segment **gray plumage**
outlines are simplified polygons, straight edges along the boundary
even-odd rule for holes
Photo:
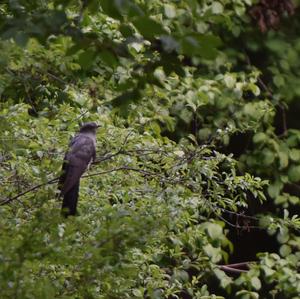
[[[59,180],[59,188],[63,197],[62,212],[66,217],[70,215],[76,215],[80,179],[82,175],[86,170],[91,162],[95,160],[96,154],[96,134],[97,124],[92,122],[87,123],[83,124],[79,132],[71,141],[69,145],[69,149],[65,156],[63,165],[62,170],[62,174]]]

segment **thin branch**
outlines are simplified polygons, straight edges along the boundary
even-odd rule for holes
[[[52,184],[58,181],[59,177],[52,179],[47,182],[36,185],[20,193],[13,197],[5,199],[0,202],[0,206],[3,205],[7,204],[14,200],[15,200],[24,195],[42,187],[49,184]]]
[[[288,129],[287,127],[287,123],[286,112],[285,107],[281,104],[279,104],[279,107],[282,113],[282,121],[283,131],[281,135],[280,136],[280,137],[288,135],[287,134]]]
[[[144,175],[152,176],[156,176],[157,174],[153,172],[149,172],[141,169],[125,166],[121,166],[123,167],[114,168],[106,171],[98,172],[90,174],[88,174],[81,177],[84,178],[96,176],[100,175],[114,172],[119,171],[131,171],[138,172]]]
[[[93,173],[91,174],[83,175],[82,178],[92,177],[114,172],[117,171],[131,171],[138,172],[144,175],[151,176],[156,176],[157,174],[153,172],[149,172],[141,169],[125,166],[120,167],[112,169],[105,171]],[[59,178],[60,177],[56,177],[56,178],[50,180],[44,183],[39,184],[32,187],[18,194],[13,197],[5,199],[0,202],[0,206],[3,205],[7,204],[14,200],[16,200],[24,195],[42,187],[46,185],[53,184],[57,182]]]
[[[237,274],[246,273],[249,271],[245,270],[232,268],[228,266],[219,266],[217,267],[225,272],[235,273]]]
[[[216,208],[219,209],[221,211],[225,213],[234,215],[238,217],[243,218],[255,220],[259,221],[260,219],[260,218],[253,216],[246,215],[242,213],[239,213],[235,212],[222,208]]]
[[[269,97],[273,97],[273,94],[271,90],[264,82],[261,78],[262,77],[258,77],[257,80],[261,86],[268,95]],[[251,67],[253,67],[253,64],[252,64],[250,59],[248,55],[246,54],[248,53],[244,53],[245,55],[247,64]]]
[[[82,112],[79,116],[75,118],[72,122],[75,122],[82,118],[83,116],[89,112],[89,110],[86,110]]]
[[[24,195],[42,187],[49,184],[52,184],[58,181],[59,177],[50,180],[44,183],[39,184],[32,187],[18,194],[13,197],[5,199],[1,201],[0,202],[0,206],[3,205],[7,204],[14,200],[15,200]],[[98,175],[120,170],[128,170],[137,171],[146,175],[151,175],[149,174],[151,173],[138,169],[131,168],[126,166],[127,167],[122,167],[115,169],[113,169],[106,171],[98,173],[82,176],[82,178],[95,176]],[[108,156],[100,160],[93,163],[93,164],[97,164],[106,160],[110,159],[115,156],[121,153],[121,152],[123,148],[126,144],[130,135],[134,132],[130,131],[125,138],[123,143],[119,150],[115,153]],[[82,115],[83,114],[79,115],[82,116]]]
[[[217,217],[231,227],[238,229],[248,230],[253,229],[264,229],[259,226],[248,225],[244,225],[234,224],[227,220],[223,217],[224,216],[219,215],[215,210],[214,213],[216,216]]]
[[[286,111],[284,106],[282,105],[284,104],[279,103],[278,105],[282,113],[282,119],[283,133],[278,136],[279,137],[286,136],[288,129],[287,124]],[[261,78],[262,77],[258,77],[257,81],[271,99],[273,97],[273,93],[271,89],[267,86]],[[248,65],[252,66],[249,56],[246,54],[245,53]]]
[[[273,96],[273,94],[271,90],[263,81],[260,77],[258,77],[258,81],[261,86],[265,91],[266,93],[267,91],[268,96],[272,98]]]
[[[223,216],[218,213],[218,209],[220,208],[217,208],[210,203],[211,202],[206,201],[206,202],[212,211],[216,216],[218,218],[227,224],[229,226],[238,229],[248,230],[253,229],[264,229],[259,226],[248,225],[244,225],[234,224],[229,221],[223,217]],[[246,218],[251,217],[253,216],[249,216],[247,217],[243,217]],[[242,213],[241,215],[243,215]]]
[[[139,157],[148,155],[152,154],[156,154],[160,153],[165,155],[169,154],[167,152],[159,149],[141,149],[129,150],[125,150],[122,148],[121,147],[118,151],[112,154],[105,154],[99,159],[94,161],[92,164],[98,164],[103,162],[109,160],[118,155],[124,155],[133,156],[134,154],[138,154]]]
[[[133,132],[134,131],[129,131],[129,132],[125,138],[121,146],[117,152],[109,155],[107,156],[102,157],[102,158],[93,162],[92,164],[98,164],[104,161],[109,160],[114,157],[122,153],[124,153],[124,148],[127,143],[130,136]]]
[[[257,262],[253,261],[246,261],[248,262],[244,262],[229,264],[224,265],[220,265],[218,266],[223,267],[226,266],[224,267],[237,268],[244,267],[249,268],[250,266],[250,264],[254,264]]]
[[[69,84],[68,83],[62,79],[51,73],[47,71],[45,73],[41,72],[43,71],[37,70],[41,75],[45,74],[52,78],[53,79],[65,85]]]
[[[120,154],[120,152],[115,152],[117,153],[107,155],[107,156],[104,155],[103,157],[98,160],[95,160],[93,163],[92,161],[92,165],[95,165],[111,159],[116,156]]]
[[[177,173],[175,176],[167,177],[156,171],[133,167],[126,165],[98,172],[83,175],[82,178],[86,178],[91,177],[98,176],[118,171],[131,171],[139,173],[144,176],[150,177],[155,179],[160,182],[165,182],[169,184],[173,184],[181,183],[186,180],[186,178],[178,177]],[[262,229],[259,226],[241,225],[238,223],[234,224],[229,221],[219,214],[219,210],[239,217],[248,219],[259,220],[258,218],[250,216],[245,215],[241,213],[232,212],[221,208],[216,207],[208,202],[211,211],[213,211],[217,217],[223,221],[231,227],[238,229],[243,229],[247,230],[252,229]],[[47,182],[36,185],[10,198],[5,199],[0,201],[0,205],[4,205],[10,203],[10,202],[19,198],[22,196],[40,188],[46,185],[56,183],[59,178],[57,177]],[[125,138],[122,144],[118,150],[114,153],[106,155],[100,159],[94,162],[93,164],[98,164],[104,161],[111,159],[116,156],[120,154],[129,154],[129,152],[124,151],[124,148],[127,143],[129,138],[133,131],[130,131]],[[179,159],[179,163],[177,163],[169,168],[170,171],[174,167],[179,166],[184,163],[188,163],[197,157],[203,148],[198,151],[194,151],[189,154],[190,155],[186,154]],[[185,184],[182,184],[186,187],[189,187]]]

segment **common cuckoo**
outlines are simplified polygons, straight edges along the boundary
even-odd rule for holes
[[[69,149],[65,155],[63,164],[62,169],[62,173],[59,180],[59,188],[61,192],[59,196],[63,196],[62,211],[63,215],[66,217],[70,215],[76,215],[80,180],[81,177],[88,167],[90,163],[94,161],[96,156],[96,130],[99,126],[93,122],[87,122],[82,125],[79,132],[71,141],[69,145]]]

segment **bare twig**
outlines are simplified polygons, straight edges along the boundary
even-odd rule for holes
[[[217,267],[225,272],[227,272],[237,274],[244,273],[248,272],[249,269],[251,264],[255,264],[257,262],[251,261],[246,261],[248,262],[243,262],[230,264],[224,265],[217,265]],[[240,269],[242,268],[247,268],[245,269]]]
[[[272,98],[273,96],[273,94],[271,90],[263,81],[260,77],[258,77],[258,81],[261,86],[265,91],[268,95],[268,96]]]
[[[219,212],[222,208],[215,207],[213,204],[206,200],[206,204],[210,207],[211,210],[216,216],[218,218],[224,222],[229,226],[233,228],[246,230],[255,229],[264,229],[259,226],[251,225],[246,225],[234,224],[229,221],[222,216]],[[243,214],[238,213],[236,213],[239,217],[239,214],[241,215],[240,217],[243,217],[244,215],[244,218],[252,219],[252,218],[252,216],[247,216]],[[259,220],[258,217],[257,219],[253,219],[254,220]],[[224,208],[224,210],[228,212],[228,210],[225,210]],[[231,212],[234,213],[236,212]]]
[[[253,264],[257,262],[253,261],[248,261],[246,262],[235,263],[231,264],[222,265],[218,265],[222,267],[223,266],[224,266],[232,268],[239,268],[243,267],[241,268],[245,267],[249,269],[250,268],[250,264]]]
[[[127,143],[130,136],[133,132],[134,131],[129,131],[129,132],[125,138],[121,146],[118,151],[112,154],[110,154],[106,156],[105,155],[100,159],[93,162],[92,164],[98,164],[107,160],[109,160],[118,155],[125,152],[124,149],[124,148]]]
[[[228,266],[219,266],[217,267],[225,272],[235,273],[237,274],[246,273],[249,271],[245,270],[232,268]]]
[[[239,213],[235,212],[222,208],[216,208],[223,212],[229,214],[234,215],[238,217],[243,218],[255,220],[259,221],[260,219],[257,217],[252,216],[243,214],[244,213]]]
[[[288,130],[287,125],[286,112],[285,107],[281,104],[279,104],[279,107],[281,111],[282,117],[282,121],[283,131],[280,136],[280,137],[285,136],[286,136]]]
[[[249,225],[244,225],[234,224],[229,221],[215,211],[214,210],[214,214],[217,215],[215,216],[224,222],[231,227],[238,229],[248,230],[253,229],[263,229],[259,226]]]
[[[82,178],[92,177],[114,172],[119,171],[131,171],[138,172],[144,175],[149,176],[154,176],[158,175],[156,173],[147,171],[142,169],[130,167],[128,166],[124,166],[116,168],[110,169],[106,171],[98,172],[82,176]],[[60,177],[56,177],[56,178],[50,180],[44,183],[39,184],[32,187],[10,198],[5,199],[1,201],[0,202],[0,206],[3,205],[10,203],[12,201],[16,200],[21,197],[25,195],[46,185],[53,184],[57,182],[59,178]]]
[[[86,174],[81,178],[86,178],[98,176],[108,174],[113,172],[122,171],[130,171],[140,173],[144,177],[148,177],[157,180],[160,184],[165,183],[174,185],[179,183],[180,184],[187,188],[190,188],[191,182],[186,182],[187,178],[184,176],[178,176],[177,171],[171,175],[170,173],[165,174],[156,169],[154,170],[145,166],[144,168],[134,167],[127,165],[123,165],[110,169],[101,171],[88,174]],[[238,222],[235,224],[229,221],[220,215],[220,211],[231,214],[241,218],[255,220],[259,220],[259,218],[254,217],[245,215],[241,213],[234,212],[214,206],[211,202],[207,202],[209,206],[211,211],[220,219],[225,222],[229,226],[238,229],[242,229],[246,230],[253,229],[261,229],[259,226],[249,225],[244,221],[244,225],[240,225]],[[93,164],[98,164],[104,161],[109,160],[116,156],[120,154],[131,155],[138,152],[140,150],[134,151],[125,151],[125,147],[131,134],[134,132],[132,131],[128,132],[128,133],[119,149],[114,153],[109,154],[105,154],[102,158],[94,162]],[[58,181],[59,178],[54,178],[47,182],[39,184],[28,189],[10,198],[5,199],[0,201],[0,205],[4,205],[10,203],[10,202],[19,198],[22,196],[40,188],[48,184],[52,184]],[[173,167],[178,167],[185,163],[188,163],[195,159],[203,149],[202,147],[199,149],[186,154],[182,157],[175,159],[175,165],[170,167],[165,171],[170,171]],[[157,149],[152,150],[144,149],[144,153],[148,152],[150,154],[154,152],[156,153]],[[198,188],[196,187],[193,192],[197,192]]]
[[[114,172],[119,171],[131,171],[138,172],[144,175],[150,176],[154,176],[157,175],[156,173],[152,172],[153,173],[143,170],[144,169],[135,168],[127,166],[123,166],[121,167],[110,169],[106,171],[98,172],[90,174],[88,174],[81,177],[83,178],[92,177]]]
[[[32,187],[10,198],[5,199],[1,201],[0,202],[0,206],[3,205],[7,204],[14,200],[16,200],[20,197],[24,195],[40,188],[46,185],[55,183],[58,181],[59,177],[50,180],[44,183],[39,184]],[[107,173],[120,170],[128,170],[137,171],[146,175],[150,175],[150,173],[144,170],[131,168],[126,166],[127,167],[121,167],[102,172],[92,174],[83,176],[83,178],[88,177],[90,177]],[[129,137],[132,133],[134,131],[130,131],[125,138],[125,139],[122,145],[119,150],[115,153],[103,158],[102,159],[95,162],[92,164],[97,164],[106,160],[110,159],[115,156],[119,154],[120,154],[127,142]]]
[[[59,177],[52,179],[47,182],[36,185],[18,194],[13,197],[5,199],[0,202],[0,206],[3,205],[7,204],[14,200],[15,200],[24,195],[42,187],[46,185],[52,184],[58,181]]]
[[[281,111],[282,117],[282,119],[283,133],[279,135],[279,137],[286,136],[288,128],[287,127],[286,110],[283,104],[281,103],[278,104],[278,105]],[[259,84],[264,90],[271,99],[273,97],[273,93],[271,89],[267,86],[261,78],[259,76],[257,80]],[[246,54],[245,54],[248,65],[252,66],[249,56]]]
[[[49,72],[47,72],[43,73],[42,71],[38,70],[37,70],[41,75],[45,74],[55,80],[61,83],[62,84],[67,85],[68,83],[55,75]]]
[[[77,116],[73,122],[75,122],[82,118],[83,116],[89,112],[89,110],[87,110],[83,111],[78,117]]]

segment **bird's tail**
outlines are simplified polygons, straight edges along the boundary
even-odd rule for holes
[[[66,217],[70,216],[71,215],[76,215],[77,211],[77,205],[79,190],[79,180],[68,192],[64,194],[64,196],[62,206],[62,214]]]

